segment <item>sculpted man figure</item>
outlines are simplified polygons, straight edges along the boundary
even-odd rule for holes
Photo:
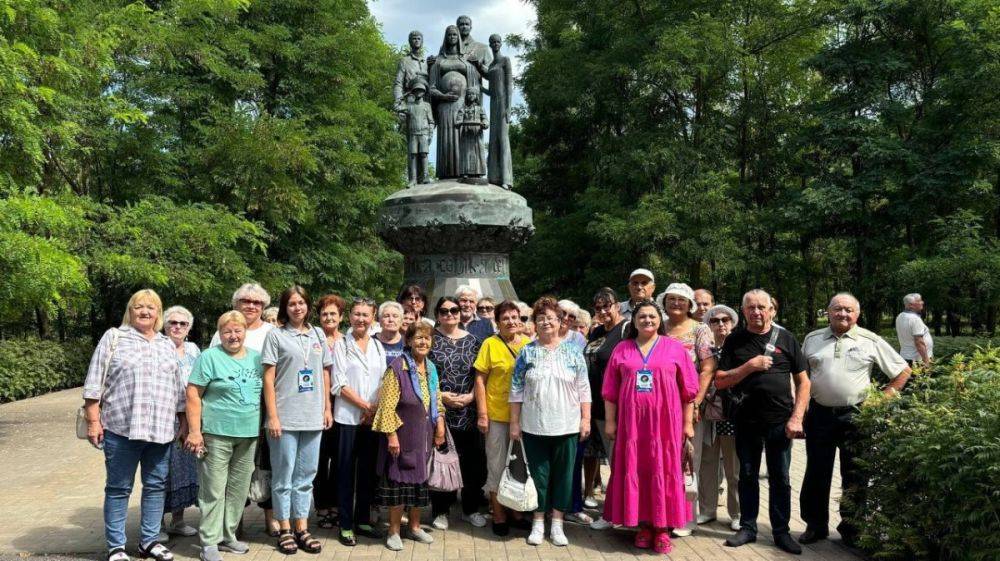
[[[464,15],[457,17],[456,24],[460,34],[460,39],[462,46],[462,51],[466,56],[468,61],[478,68],[488,68],[493,60],[493,55],[490,49],[484,44],[479,42],[472,38],[471,34],[472,26],[471,17]],[[470,80],[469,85],[479,91],[482,91],[482,74],[486,73],[480,70],[480,73],[475,76]],[[482,104],[481,98],[479,103]]]
[[[420,31],[414,30],[409,33],[409,52],[399,60],[393,87],[393,94],[397,112],[402,109],[405,101],[406,89],[409,85],[416,83],[417,77],[422,78],[424,85],[428,84],[429,75],[427,61],[425,60],[423,47],[424,39]]]

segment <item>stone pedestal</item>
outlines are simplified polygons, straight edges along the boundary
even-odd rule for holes
[[[473,185],[454,180],[443,180],[412,187],[393,193],[383,202],[378,229],[381,237],[405,257],[405,284],[420,284],[427,291],[430,305],[434,305],[439,297],[454,294],[458,286],[467,284],[498,301],[517,298],[509,273],[509,252],[527,241],[533,232],[532,213],[524,198],[517,194],[494,185]]]

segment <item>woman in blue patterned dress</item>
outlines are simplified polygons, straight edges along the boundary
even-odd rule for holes
[[[197,534],[197,530],[184,522],[184,509],[196,505],[198,490],[196,459],[194,455],[184,450],[180,444],[187,435],[180,435],[170,448],[170,464],[165,496],[164,513],[171,513],[171,521],[169,525],[164,522],[160,540],[165,542],[169,535],[192,536]],[[178,365],[185,386],[200,351],[197,345],[186,340],[194,319],[190,311],[181,306],[172,306],[165,311],[163,330],[174,345]]]

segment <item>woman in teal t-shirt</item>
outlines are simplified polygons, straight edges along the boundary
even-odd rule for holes
[[[200,355],[192,370],[187,389],[187,416],[189,429],[185,447],[201,456],[199,467],[200,486],[198,498],[202,516],[199,531],[202,561],[221,561],[220,550],[246,554],[250,546],[236,539],[236,530],[244,509],[254,465],[254,457],[260,424],[260,402],[263,383],[260,352],[244,347],[246,332],[246,319],[240,312],[230,311],[220,317],[217,325],[222,345],[208,349]]]

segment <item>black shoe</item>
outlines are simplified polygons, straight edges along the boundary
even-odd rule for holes
[[[807,529],[800,536],[798,540],[800,544],[811,544],[827,538],[829,534],[828,531],[822,531],[807,527]]]
[[[506,522],[492,522],[492,531],[494,535],[502,537],[509,535],[510,529],[510,525]]]
[[[750,543],[756,542],[756,535],[745,529],[740,529],[736,534],[726,540],[724,543],[727,547],[738,547]]]
[[[346,534],[342,531],[338,533],[338,540],[343,546],[353,547],[357,545],[357,541],[355,536],[352,532],[351,534]]]
[[[381,530],[369,524],[358,524],[355,529],[355,534],[373,539],[383,539],[384,536]]]
[[[517,519],[509,518],[508,523],[510,527],[519,530],[530,531],[532,526],[532,521],[527,517],[522,516],[521,518]]]
[[[774,536],[775,545],[782,550],[789,553],[799,555],[802,553],[802,549],[798,542],[794,540],[789,533],[786,533]]]

